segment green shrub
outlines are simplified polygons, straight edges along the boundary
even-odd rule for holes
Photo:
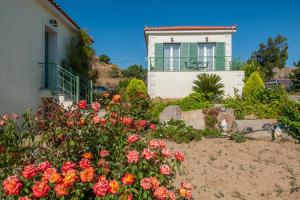
[[[205,127],[208,128],[212,129],[216,128],[216,125],[218,125],[217,117],[220,112],[220,109],[212,108],[214,109],[207,109],[202,112],[205,114]]]
[[[300,103],[293,102],[289,102],[285,104],[282,109],[282,115],[279,119],[279,124],[281,124],[290,136],[291,136],[296,139],[300,144]]]
[[[256,62],[250,61],[252,62],[245,63],[242,68],[244,71],[245,77],[244,82],[248,82],[247,81],[251,74],[255,72],[259,72],[259,67]]]
[[[210,138],[214,138],[223,137],[223,136],[219,130],[215,128],[205,128],[205,129],[201,131],[203,137]]]
[[[186,111],[200,109],[211,107],[212,104],[208,101],[207,101],[202,93],[198,93],[194,92],[195,93],[192,93],[188,96],[182,99],[177,101],[176,104],[177,105],[184,111]]]
[[[104,54],[99,56],[99,61],[104,63],[109,64],[110,60],[110,57]]]
[[[210,101],[214,101],[219,100],[224,93],[225,92],[221,89],[225,87],[224,86],[221,82],[220,84],[221,78],[219,75],[213,74],[209,74],[203,73],[197,75],[197,80],[194,81],[193,91],[198,92],[196,93],[201,93],[203,94],[205,99]]]
[[[138,93],[147,94],[147,89],[145,84],[144,81],[134,78],[132,78],[129,83],[126,89],[125,94],[126,99],[127,99],[137,94]]]
[[[202,134],[201,130],[197,130],[190,126],[186,126],[184,122],[180,120],[170,120],[158,128],[157,132],[153,133],[151,133],[150,137],[173,140],[178,143],[187,143],[194,140],[196,141],[201,140]]]
[[[256,72],[252,73],[246,82],[243,89],[243,98],[248,100],[255,101],[256,101],[259,96],[263,90],[264,88],[264,83],[260,76],[259,72]]]
[[[246,138],[244,134],[237,133],[233,133],[231,136],[231,139],[235,141],[237,143],[241,143],[246,141]]]

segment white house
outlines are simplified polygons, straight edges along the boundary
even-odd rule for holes
[[[181,98],[189,95],[192,91],[193,82],[198,74],[203,73],[217,74],[221,76],[222,82],[225,86],[224,91],[226,95],[234,95],[234,87],[240,92],[242,92],[244,73],[235,69],[232,56],[232,36],[236,31],[236,26],[176,26],[174,27],[145,27],[144,31],[148,55],[148,92],[150,97],[173,98]]]
[[[54,69],[47,65],[50,61],[60,65],[62,61],[66,58],[67,47],[71,39],[80,28],[64,11],[54,0],[1,0],[0,3],[0,99],[0,113],[13,112],[20,113],[25,112],[27,108],[31,108],[35,109],[39,103],[41,97],[47,97],[53,95],[50,86],[52,79],[53,69],[56,74],[55,78],[59,78],[65,71],[58,66]],[[77,81],[71,80],[73,76],[69,76],[71,83]],[[60,90],[65,92],[65,88]]]

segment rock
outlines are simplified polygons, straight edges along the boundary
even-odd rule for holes
[[[229,133],[233,131],[235,124],[235,117],[233,109],[224,109],[224,110],[222,109],[217,116],[217,121],[220,126],[222,122],[224,125],[226,121],[227,126],[226,124],[226,130],[223,130],[227,133]]]
[[[205,118],[203,113],[201,109],[197,110],[195,110],[183,112],[182,111],[181,118],[185,123],[186,125],[191,126],[196,129],[201,130],[205,129]]]
[[[171,106],[166,107],[160,114],[159,118],[160,122],[164,122],[168,121],[172,119],[177,120],[181,120],[182,111],[180,107],[175,105],[171,105]]]

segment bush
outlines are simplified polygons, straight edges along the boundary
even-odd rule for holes
[[[162,139],[167,139],[172,140],[178,143],[187,143],[194,140],[196,141],[201,140],[202,134],[200,130],[197,130],[190,126],[186,126],[184,122],[181,120],[170,120],[159,127],[157,132],[151,134],[150,137]]]
[[[231,139],[235,141],[237,143],[241,143],[246,141],[246,138],[244,134],[238,133],[234,133],[231,135]]]
[[[255,72],[259,72],[260,69],[258,65],[256,65],[258,64],[252,61],[249,62],[244,64],[242,68],[244,72],[245,76],[244,82],[248,82],[247,81],[251,74]]]
[[[147,120],[142,118],[134,120],[131,116],[125,115],[129,110],[136,108],[123,101],[121,96],[115,95],[106,107],[107,114],[102,118],[97,115],[101,106],[97,101],[88,106],[84,100],[66,110],[50,100],[45,101],[35,114],[26,116],[26,121],[30,127],[27,131],[38,137],[30,149],[30,158],[21,150],[14,164],[6,166],[7,172],[1,168],[0,177],[9,176],[0,184],[4,186],[0,194],[0,199],[18,199],[25,196],[36,199],[40,198],[47,199],[159,199],[159,194],[167,196],[172,194],[176,195],[181,199],[191,199],[191,183],[184,182],[180,187],[180,191],[173,186],[176,170],[184,159],[183,153],[179,152],[172,153],[161,140],[148,140],[142,136],[149,134],[156,134],[156,127]],[[3,117],[4,123],[0,120],[0,129],[6,128],[7,117]],[[22,165],[18,162],[22,160]]]
[[[124,77],[131,78],[136,78],[142,80],[146,82],[147,76],[147,69],[140,65],[132,65],[130,66],[126,69],[122,70],[122,73]]]
[[[125,79],[120,81],[118,86],[116,87],[115,92],[117,94],[121,94],[119,95],[125,96],[125,92],[127,87],[131,80],[132,79]]]
[[[99,57],[99,61],[104,63],[109,64],[110,60],[110,57],[106,55],[102,54],[104,55],[100,55]]]
[[[243,98],[252,101],[256,101],[259,96],[263,90],[264,88],[264,83],[260,76],[259,72],[255,72],[253,73],[252,73],[246,82],[243,89]]]
[[[289,102],[285,104],[282,109],[282,115],[279,119],[279,124],[281,124],[290,136],[291,136],[295,139],[300,143],[300,103],[293,102]]]
[[[188,96],[182,99],[183,100],[178,100],[175,104],[179,106],[183,111],[186,111],[200,109],[211,107],[212,104],[208,101],[207,101],[202,93],[198,93],[194,92],[195,93],[192,93]]]
[[[137,93],[141,93],[145,95],[147,94],[147,89],[145,83],[141,80],[134,78],[132,78],[129,83],[126,89],[125,96],[128,99],[133,96],[137,94]]]
[[[224,93],[225,92],[221,89],[225,86],[221,83],[220,84],[221,78],[219,75],[213,74],[209,74],[203,73],[197,75],[197,80],[196,80],[193,82],[195,86],[193,86],[193,91],[197,92],[198,93],[202,93],[207,101],[214,101],[219,100]]]
[[[201,131],[203,137],[212,138],[214,138],[223,137],[223,136],[219,130],[215,128],[205,128],[205,129]]]

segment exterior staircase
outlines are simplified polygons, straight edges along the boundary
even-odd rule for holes
[[[67,69],[62,67],[58,65],[53,62],[49,63],[39,63],[42,65],[43,73],[42,88],[47,89],[51,91],[51,95],[56,97],[60,105],[66,108],[76,103],[80,100],[85,100],[89,103],[91,103],[93,99],[93,84],[91,80],[89,80],[77,72],[71,69]]]

